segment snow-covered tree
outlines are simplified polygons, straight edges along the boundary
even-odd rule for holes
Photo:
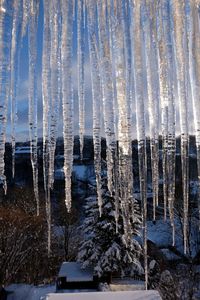
[[[130,220],[131,226],[130,239],[127,241],[124,236],[123,224],[121,212],[119,217],[118,232],[116,228],[114,206],[114,199],[110,196],[108,191],[105,190],[103,197],[102,214],[100,217],[96,196],[91,196],[86,199],[85,212],[85,218],[82,227],[85,239],[80,248],[78,259],[82,264],[83,268],[90,266],[94,267],[94,272],[100,277],[108,272],[116,272],[123,276],[128,275],[132,275],[136,272],[139,273],[143,271],[139,260],[141,253],[141,247],[135,237],[139,236],[139,231],[141,223],[138,206],[136,202],[133,198],[128,200],[130,208]]]

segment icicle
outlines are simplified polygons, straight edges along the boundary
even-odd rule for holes
[[[124,41],[125,62],[126,78],[126,91],[127,107],[128,107],[127,112],[128,130],[129,138],[130,142],[132,138],[131,135],[131,131],[132,105],[132,87],[132,82],[133,78],[132,69],[132,51],[131,47],[130,20],[130,8],[129,1],[122,1],[122,12],[123,21]],[[131,147],[131,152],[132,150],[132,141],[129,147]],[[131,184],[132,186],[132,181]]]
[[[162,4],[163,31],[166,47],[167,66],[167,70],[168,88],[169,86],[168,95],[168,121],[167,154],[167,187],[168,205],[171,224],[172,228],[173,246],[175,245],[175,235],[174,212],[175,187],[175,160],[176,150],[175,127],[175,105],[174,101],[175,93],[175,82],[174,84],[175,79],[173,75],[175,73],[174,62],[173,42],[172,35],[171,12],[171,8],[169,0],[164,0]]]
[[[107,28],[106,9],[106,0],[100,1],[100,0],[96,3],[98,3],[98,16],[100,48],[100,73],[102,81],[103,99],[103,105],[104,125],[106,138],[107,148],[107,166],[108,188],[111,195],[114,195],[115,180],[114,178],[115,170],[114,166],[115,162],[116,146],[115,129],[114,106],[113,108],[114,102],[113,96],[114,90],[113,91],[112,72],[112,65],[110,49],[109,29]]]
[[[15,130],[17,118],[17,103],[16,98],[17,82],[18,70],[20,47],[19,48],[21,37],[21,17],[22,17],[21,13],[22,7],[21,8],[22,2],[23,1],[15,0],[13,4],[14,11],[13,12],[13,25],[12,30],[11,61],[11,83],[10,90],[11,112],[11,131],[12,153],[12,175],[14,179],[15,169]]]
[[[23,13],[22,28],[22,36],[23,38],[26,34],[29,20],[29,12],[30,0],[23,0]]]
[[[49,177],[50,143],[50,134],[49,130],[50,124],[50,119],[51,85],[51,78],[50,61],[51,45],[50,22],[50,18],[49,1],[47,0],[43,0],[44,14],[44,21],[43,42],[43,46],[42,69],[42,85],[43,107],[43,170],[44,186],[46,206],[47,223],[48,229],[48,255],[51,251],[51,205]]]
[[[129,118],[128,120],[129,114],[129,104],[128,100],[126,96],[126,71],[124,47],[124,38],[122,28],[122,20],[119,20],[121,16],[117,15],[113,21],[115,23],[113,43],[114,45],[114,59],[116,76],[116,80],[117,100],[119,116],[118,125],[118,133],[119,147],[121,151],[122,155],[130,155],[130,147],[131,149],[130,141],[130,137]]]
[[[159,89],[158,66],[157,40],[156,23],[156,15],[155,11],[156,11],[155,3],[151,2],[147,2],[145,10],[145,15],[146,15],[144,27],[144,32],[146,56],[147,79],[148,101],[149,124],[150,134],[151,156],[152,179],[153,199],[153,218],[155,221],[156,215],[156,205],[158,205],[159,178]]]
[[[96,35],[95,7],[96,7],[93,0],[88,0],[87,4],[88,14],[88,34],[89,50],[91,70],[92,89],[93,105],[93,132],[94,154],[94,163],[96,179],[97,191],[99,210],[101,216],[102,210],[102,202],[101,179],[101,112],[102,94],[100,78],[99,65],[99,61],[97,45]]]
[[[72,79],[72,29],[73,17],[72,10],[73,6],[71,1],[62,0],[61,10],[62,16],[62,23],[61,50],[62,72],[62,79],[63,113],[63,125],[64,147],[64,162],[65,184],[65,198],[66,206],[69,212],[71,206],[71,178],[73,159],[73,143],[74,139],[73,128],[73,102]]]
[[[186,59],[187,46],[185,36],[185,23],[184,4],[178,0],[173,0],[174,23],[176,60],[178,87],[179,106],[180,116],[181,142],[181,152],[182,174],[183,196],[183,201],[184,213],[183,220],[184,242],[184,252],[186,255],[188,246],[187,244],[188,224],[188,209],[189,177],[189,167],[188,150],[189,146],[188,143],[189,139],[188,126],[188,115],[187,98],[188,94],[187,87],[187,74],[186,65],[187,57]]]
[[[199,215],[199,219],[200,220],[200,110],[198,109],[200,106],[200,18],[198,12],[200,5],[200,1],[194,1],[188,0],[185,2],[189,5],[190,4],[188,13],[187,17],[188,19],[189,51],[189,68],[191,85],[192,97],[193,108],[194,120],[194,125],[196,136],[197,158],[198,180],[198,201]],[[200,221],[199,221],[199,228],[200,226]]]
[[[48,4],[48,0],[44,0],[43,2],[44,12],[44,21],[43,42],[43,46],[42,69],[42,85],[43,107],[43,165],[44,185],[44,189],[46,193],[48,186],[48,180],[49,158],[49,139],[50,141],[49,132],[49,123],[50,103],[51,95],[50,91],[51,89],[50,80],[51,76],[50,63],[50,54],[51,48],[50,37],[51,39],[50,31],[49,8]]]
[[[118,140],[118,110],[117,97],[116,78],[115,61],[114,57],[115,55],[113,49],[114,51],[114,26],[112,18],[113,18],[113,9],[114,11],[113,4],[114,0],[108,0],[107,3],[107,26],[109,34],[110,52],[110,58],[112,62],[112,72],[113,94],[113,105],[114,121],[114,125],[115,139]],[[118,233],[118,229],[119,225],[118,223],[119,219],[121,203],[120,186],[121,180],[120,182],[119,173],[119,155],[117,147],[115,151],[113,174],[114,194],[113,192],[115,207],[115,213],[114,211],[115,217],[116,233]],[[129,219],[125,218],[125,214],[122,214],[123,218],[123,222],[125,226],[125,231],[127,232],[126,220],[128,220]],[[125,238],[126,241],[128,239],[126,238]],[[127,237],[127,233],[126,236]]]
[[[52,0],[51,5],[50,15],[51,29],[51,52],[50,56],[51,78],[51,85],[50,83],[51,91],[51,96],[50,129],[50,147],[49,170],[49,185],[52,190],[54,181],[54,163],[56,146],[56,142],[58,125],[59,118],[60,96],[59,86],[60,80],[60,39],[59,33],[60,29],[59,24],[59,20],[60,8],[58,0]]]
[[[167,56],[166,43],[164,34],[162,14],[162,4],[161,2],[157,8],[158,35],[159,65],[160,90],[161,112],[161,122],[162,134],[163,144],[162,154],[163,176],[163,187],[164,209],[164,220],[166,220],[167,212],[168,189],[168,180],[167,163],[168,155],[167,157],[168,151],[167,152],[168,140],[168,98],[169,92],[168,79],[167,74],[168,76],[167,69],[168,65]]]
[[[83,157],[84,138],[85,124],[85,85],[84,80],[85,82],[84,70],[85,52],[84,54],[85,49],[85,45],[84,47],[85,42],[84,37],[85,33],[84,26],[85,28],[84,22],[85,18],[84,13],[85,9],[84,0],[77,0],[78,2],[78,6],[77,4],[78,9],[77,24],[77,55],[78,63],[77,61],[78,73],[78,88],[79,110],[79,127],[80,149],[80,154],[81,160]]]
[[[1,1],[0,4],[0,182],[3,186],[6,195],[7,190],[7,186],[5,173],[5,164],[4,159],[5,149],[6,135],[7,113],[8,101],[10,85],[10,63],[11,65],[10,58],[11,49],[12,17],[12,1]]]
[[[139,163],[140,189],[142,207],[143,229],[143,236],[144,258],[145,280],[145,287],[147,290],[148,282],[148,273],[147,250],[147,195],[147,175],[146,146],[145,127],[144,104],[143,78],[144,74],[143,67],[144,67],[143,54],[142,48],[143,44],[141,24],[142,20],[141,15],[141,0],[135,1],[135,5],[132,9],[132,21],[134,20],[133,28],[132,33],[133,53],[133,57],[135,69],[135,84],[136,106],[137,130],[138,147]]]
[[[125,54],[125,43],[129,38],[127,30],[127,26],[125,16],[125,10],[124,3],[120,1],[117,6],[116,0],[112,2],[110,13],[111,11],[110,22],[112,28],[111,32],[112,34],[113,52],[112,56],[115,73],[116,85],[116,102],[118,114],[118,124],[117,128],[119,152],[119,159],[118,157],[119,165],[118,191],[120,198],[120,202],[122,210],[125,237],[127,244],[130,237],[129,233],[130,223],[130,215],[128,200],[132,195],[133,189],[132,166],[132,156],[130,122],[130,91],[126,83],[127,76],[130,83],[130,74],[127,74],[131,67],[127,51]]]
[[[31,159],[33,174],[33,182],[34,190],[37,206],[37,215],[39,215],[39,201],[38,182],[37,147],[37,89],[36,65],[37,51],[37,21],[39,9],[39,0],[31,0],[30,5],[30,12],[29,10],[30,17],[28,29],[29,47],[29,133],[30,137],[31,155]]]

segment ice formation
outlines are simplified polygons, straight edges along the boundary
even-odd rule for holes
[[[62,91],[63,123],[63,127],[64,149],[64,163],[65,185],[65,200],[67,209],[70,211],[71,205],[71,177],[73,161],[73,143],[74,139],[73,124],[73,97],[72,74],[72,43],[73,21],[73,3],[63,0],[61,2],[62,21],[61,38],[61,65],[62,87]]]
[[[153,204],[153,219],[156,220],[156,207],[161,205],[164,209],[164,220],[169,216],[172,228],[173,244],[175,244],[175,218],[174,214],[175,186],[176,136],[181,135],[181,171],[182,175],[184,250],[187,255],[188,216],[189,200],[189,144],[190,124],[195,128],[198,178],[200,183],[200,18],[200,0],[76,0],[72,1],[60,0],[17,0],[0,0],[0,179],[6,192],[6,183],[4,159],[7,123],[7,119],[11,121],[11,130],[13,154],[13,176],[14,174],[14,162],[15,134],[17,123],[17,87],[19,80],[18,71],[21,67],[19,58],[21,43],[28,33],[29,65],[29,126],[34,190],[37,203],[37,213],[39,214],[38,172],[37,155],[38,126],[37,113],[38,97],[37,93],[38,61],[38,31],[37,26],[39,14],[43,21],[42,27],[43,35],[42,62],[43,137],[43,169],[48,227],[48,248],[50,252],[51,222],[51,192],[54,182],[54,160],[58,127],[62,118],[64,146],[65,200],[68,211],[71,207],[71,177],[73,161],[74,123],[74,84],[72,78],[73,69],[76,62],[79,111],[80,154],[82,158],[85,127],[86,94],[85,90],[86,82],[85,73],[86,61],[90,61],[93,111],[93,122],[94,164],[99,208],[100,214],[102,205],[101,174],[101,137],[104,128],[107,148],[106,154],[108,189],[115,200],[116,231],[120,208],[123,214],[125,240],[129,240],[128,201],[133,195],[134,175],[132,161],[132,138],[137,136],[141,207],[142,207],[146,284],[147,286],[147,228],[146,224],[147,214],[147,137],[150,139]],[[163,199],[159,199],[159,180],[162,179]],[[189,107],[192,103],[193,118],[189,119]],[[198,204],[200,213],[200,189],[198,189]],[[162,139],[162,158],[159,143]],[[136,124],[132,123],[135,115]],[[9,112],[11,118],[6,118]]]
[[[21,34],[22,12],[22,1],[18,1],[16,0],[13,4],[14,8],[13,15],[12,34],[11,49],[11,59],[10,57],[11,63],[10,85],[10,91],[11,113],[11,129],[12,151],[12,175],[14,179],[15,169],[15,133],[16,129],[17,113],[16,90],[17,92],[17,83],[19,59],[20,48],[19,47],[21,39]]]
[[[84,36],[85,32],[85,5],[83,0],[77,0],[77,11],[78,9],[77,16],[77,57],[78,79],[78,87],[79,109],[79,126],[80,148],[80,152],[81,160],[83,157],[84,138],[85,120],[85,75],[84,71],[85,53],[85,46],[84,48],[85,40]]]
[[[94,163],[96,178],[96,183],[98,199],[99,210],[101,216],[102,199],[101,188],[101,107],[100,103],[102,102],[102,94],[100,76],[99,63],[99,58],[97,46],[97,39],[95,31],[96,26],[95,17],[95,4],[93,0],[87,0],[88,10],[88,39],[90,55],[91,74],[92,86],[93,108],[93,132],[94,154]]]
[[[184,6],[182,2],[177,0],[173,0],[174,32],[175,45],[177,74],[178,90],[178,101],[180,116],[181,144],[181,152],[182,174],[183,195],[184,209],[184,223],[183,227],[184,235],[184,250],[186,254],[187,249],[188,213],[188,208],[189,186],[189,161],[188,157],[189,145],[188,115],[188,75],[186,71],[187,69],[187,50],[188,44],[186,40],[186,22]]]
[[[42,61],[42,86],[43,108],[43,169],[44,187],[45,195],[46,209],[48,229],[48,244],[47,242],[48,253],[50,253],[51,237],[51,211],[50,190],[50,178],[49,173],[52,173],[48,170],[52,164],[50,164],[50,134],[49,125],[50,121],[51,87],[51,73],[50,64],[51,42],[50,17],[50,13],[48,7],[48,0],[44,0],[44,19],[43,42],[43,48],[44,46]]]
[[[29,2],[29,11],[28,9],[29,17],[28,30],[29,52],[29,109],[28,113],[29,121],[29,131],[31,151],[31,159],[33,174],[33,184],[35,196],[37,204],[37,215],[39,215],[39,201],[38,180],[38,160],[37,162],[38,156],[37,150],[38,132],[38,117],[37,119],[38,114],[37,109],[38,105],[37,92],[37,72],[36,68],[37,64],[37,28],[39,9],[39,1],[37,0],[35,1],[33,0]]]

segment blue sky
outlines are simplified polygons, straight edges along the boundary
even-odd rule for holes
[[[19,68],[18,89],[17,93],[18,109],[18,119],[16,129],[16,140],[29,140],[28,127],[28,93],[29,83],[28,74],[29,70],[28,59],[28,33],[22,40],[20,58]],[[42,80],[41,74],[42,66],[42,58],[43,36],[43,8],[42,1],[40,1],[40,7],[38,23],[37,40],[38,45],[37,50],[37,77],[38,99],[38,136],[42,136]],[[88,55],[88,48],[86,48],[86,64],[85,68],[86,88],[86,100],[87,104],[86,117],[86,134],[91,134],[92,122],[92,98],[91,94],[90,73],[90,69]],[[77,73],[76,54],[77,40],[76,29],[77,31],[76,21],[74,21],[73,48],[73,73],[74,95],[74,114],[75,118],[74,123],[75,134],[78,134],[78,110],[77,87]],[[10,135],[10,109],[8,109],[8,120],[7,135],[9,141]],[[62,133],[62,123],[60,122],[59,128],[59,132]],[[62,120],[62,111],[60,111],[61,117]]]

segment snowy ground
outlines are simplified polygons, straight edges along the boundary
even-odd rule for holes
[[[113,291],[134,291],[143,290],[145,289],[145,285],[143,281],[129,280],[131,279],[125,280],[127,279],[113,279],[112,284],[110,284],[110,290]]]
[[[125,292],[104,292],[84,293],[64,294],[50,294],[48,295],[46,300],[68,300],[66,299],[75,300],[123,300],[121,299],[128,300],[161,300],[161,296],[160,298],[158,291],[127,291]]]
[[[13,284],[6,288],[7,291],[12,291],[13,293],[8,295],[8,300],[40,300],[45,299],[45,296],[49,293],[54,293],[56,289],[55,286],[56,285],[44,285],[38,286],[36,287],[32,285],[20,284]]]
[[[148,240],[149,240],[156,244],[157,247],[166,249],[167,248],[171,246],[172,246],[172,228],[168,219],[165,223],[165,221],[161,220],[157,220],[155,225],[152,221],[148,221],[147,224],[148,228],[147,232],[147,236]],[[200,239],[197,220],[196,218],[188,220],[191,222],[189,224],[191,228],[190,231],[190,240],[189,249],[190,255],[193,259],[196,256],[199,250],[199,239]],[[183,244],[183,240],[182,227],[178,218],[175,218],[175,248],[182,254],[184,254]],[[168,255],[170,253],[164,253]]]
[[[65,291],[65,293],[61,293],[57,294],[55,292],[55,285],[45,285],[36,287],[32,285],[20,284],[13,284],[6,288],[7,291],[12,291],[13,293],[8,295],[8,300],[61,300],[65,299],[76,300],[106,300],[122,300],[120,299],[129,300],[161,300],[161,299],[157,291],[119,291],[120,287],[118,287],[118,291],[112,292],[107,292],[83,291],[74,290],[69,292],[70,291]]]

